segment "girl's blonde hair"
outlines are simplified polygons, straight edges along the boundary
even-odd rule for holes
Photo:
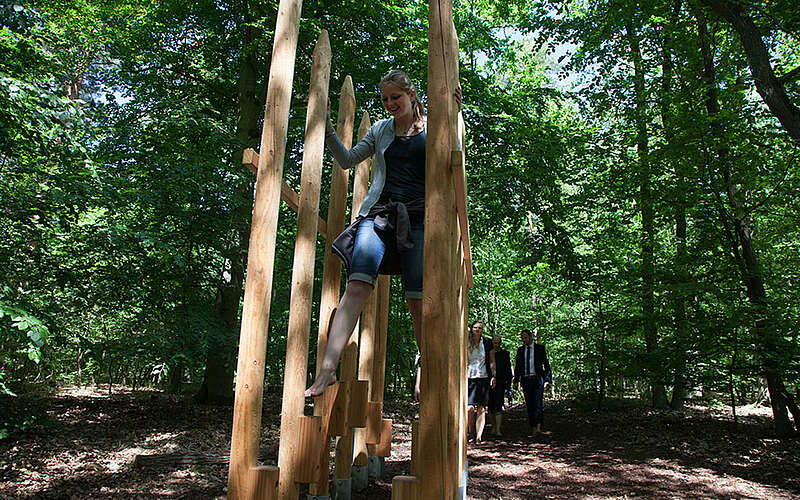
[[[408,94],[415,93],[412,99],[412,103],[413,122],[421,127],[424,113],[424,108],[418,97],[416,90],[408,75],[404,72],[399,70],[393,70],[384,76],[380,82],[379,89],[381,89],[388,84],[393,84]]]

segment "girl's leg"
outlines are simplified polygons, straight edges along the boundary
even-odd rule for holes
[[[475,418],[476,434],[476,443],[482,442],[482,435],[485,427],[486,407],[484,406],[478,406],[476,410],[477,414]]]
[[[322,365],[314,382],[305,392],[305,397],[315,397],[323,393],[326,387],[336,381],[335,371],[345,347],[351,335],[366,300],[373,289],[373,284],[385,251],[385,245],[374,229],[374,219],[368,218],[361,221],[357,230],[348,281],[345,292],[340,301],[329,330],[328,341]]]
[[[373,288],[371,284],[361,281],[353,280],[348,283],[343,296],[336,311],[329,333],[328,341],[322,366],[314,382],[305,392],[305,397],[315,397],[320,395],[328,386],[336,381],[335,371],[343,351],[352,333],[365,302]]]
[[[418,348],[421,348],[422,312],[423,266],[424,229],[422,217],[414,217],[411,221],[411,238],[414,244],[412,248],[400,253],[403,273],[402,278],[406,299],[412,319],[415,337]]]
[[[422,312],[422,299],[410,298],[406,298],[407,302],[410,314],[411,314],[415,338],[418,348],[421,348],[421,344]]]

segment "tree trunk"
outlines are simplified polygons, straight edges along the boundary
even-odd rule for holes
[[[597,406],[598,409],[602,408],[604,404],[606,395],[606,359],[607,353],[606,338],[607,334],[605,322],[603,314],[601,290],[598,285],[597,292],[598,318],[601,328],[600,361],[598,373],[599,390]]]
[[[168,392],[171,394],[179,394],[182,392],[183,378],[185,371],[185,365],[181,362],[174,365],[170,366],[168,373]]]
[[[791,399],[783,384],[781,364],[779,358],[777,333],[769,318],[768,303],[757,253],[752,243],[752,232],[750,226],[750,217],[745,210],[739,185],[734,181],[728,159],[729,155],[726,146],[716,146],[716,169],[722,179],[728,203],[733,210],[733,228],[741,254],[736,247],[732,251],[739,262],[749,301],[755,312],[754,330],[756,341],[756,353],[761,364],[767,382],[773,414],[776,435],[785,436],[792,434],[792,426],[789,420],[787,408]],[[719,139],[723,137],[724,131],[719,119],[720,107],[718,99],[715,69],[704,16],[701,11],[696,11],[698,26],[698,37],[704,62],[703,78],[706,90],[706,106],[711,122],[712,137]],[[726,217],[724,209],[722,217]]]
[[[734,372],[736,367],[736,363],[738,355],[738,327],[734,325],[733,334],[734,347],[733,352],[729,366],[729,388],[732,412],[733,419],[734,423],[738,423],[738,418],[736,410],[737,403],[734,379]]]
[[[796,142],[800,142],[800,110],[791,101],[787,95],[782,80],[776,77],[770,62],[770,55],[759,31],[754,22],[738,3],[730,0],[701,0],[701,3],[709,7],[732,25],[739,35],[758,92],[771,112],[779,121],[783,127]]]
[[[673,202],[676,247],[675,254],[672,306],[675,324],[675,348],[673,354],[673,389],[670,407],[674,410],[681,410],[687,394],[686,379],[686,360],[687,344],[689,339],[685,291],[689,283],[689,274],[687,268],[686,232],[687,228],[686,213],[686,194],[687,184],[682,159],[677,158],[674,165],[675,187]],[[665,139],[669,150],[674,152],[674,123],[671,98],[672,94],[672,86],[673,64],[671,50],[672,33],[680,10],[681,1],[675,3],[668,23],[664,29],[662,40],[662,76],[661,115]]]
[[[239,311],[249,243],[250,221],[252,210],[254,177],[240,182],[233,200],[235,204],[231,212],[231,242],[224,260],[220,285],[217,293],[216,312],[224,331],[209,339],[203,383],[194,400],[201,403],[233,404],[233,379],[237,341],[239,333]],[[239,115],[236,131],[237,142],[241,147],[236,149],[231,159],[231,169],[242,170],[242,153],[245,148],[254,145],[260,136],[258,128],[259,113],[262,106],[259,100],[257,80],[257,69],[258,63],[254,39],[256,29],[248,24],[243,27],[244,39],[240,55],[240,70],[238,95]],[[245,2],[244,23],[250,20],[249,2]]]
[[[648,365],[651,372],[651,388],[654,408],[666,408],[668,404],[663,378],[663,360],[655,358],[658,346],[657,335],[657,328],[654,311],[654,212],[651,188],[651,170],[649,154],[649,142],[646,119],[646,111],[645,78],[639,36],[635,31],[631,21],[626,20],[626,31],[634,67],[635,119],[637,142],[639,192],[639,206],[642,222],[641,242],[642,262],[641,267],[642,287],[641,291],[642,309],[642,326],[648,358]]]

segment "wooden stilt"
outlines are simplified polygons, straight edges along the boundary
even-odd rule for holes
[[[359,345],[359,366],[358,370],[359,380],[366,381],[367,389],[367,412],[364,424],[368,426],[371,415],[373,426],[380,423],[381,406],[376,407],[370,400],[372,380],[371,381],[373,364],[376,318],[377,294],[374,289],[367,299],[362,310],[360,323],[361,329]],[[366,467],[368,463],[367,451],[366,430],[358,428],[354,433],[354,466]],[[377,418],[374,416],[377,411]]]
[[[355,423],[359,423],[364,426],[363,420],[366,412],[366,394],[361,396],[361,386],[366,391],[366,387],[353,383],[348,388],[347,404],[350,411],[347,431],[341,438],[337,440],[335,460],[335,478],[340,479],[349,479],[351,475],[353,456],[353,428]],[[345,381],[355,381],[357,375],[358,361],[359,325],[356,326],[343,353],[340,370],[340,380]],[[369,159],[356,166],[355,170],[351,217],[351,222],[355,220],[359,209],[367,192],[369,180]],[[364,113],[360,123],[357,136],[359,140],[365,136],[370,127],[369,115]],[[364,409],[357,411],[353,408],[361,408],[362,404]],[[355,395],[357,400],[355,406],[353,399]],[[363,413],[364,417],[359,416]]]
[[[318,374],[322,364],[327,343],[328,333],[339,299],[341,268],[341,260],[331,252],[332,241],[344,228],[348,178],[349,170],[342,169],[335,161],[333,166],[328,213],[328,225],[331,229],[332,237],[326,239],[323,269],[323,281],[320,304],[316,367]],[[349,75],[345,78],[340,95],[337,125],[337,134],[348,149],[352,144],[355,103],[352,80]],[[345,406],[347,395],[343,392],[336,400],[340,403],[334,407],[328,432],[330,436],[342,435],[345,431]],[[329,486],[327,474],[323,474],[318,482],[312,483],[309,487],[309,494],[317,496],[329,496]],[[321,457],[321,467],[327,471],[329,467],[328,445],[328,436],[325,440],[325,452]],[[316,398],[314,408],[314,415],[320,415],[320,398]]]
[[[279,4],[260,150],[262,151],[257,182],[248,255],[248,262],[238,358],[236,390],[228,484],[228,498],[237,500],[251,497],[257,486],[250,481],[259,476],[251,475],[250,470],[257,465],[262,407],[264,368],[270,307],[280,194],[289,110],[301,6],[301,0],[281,0]]]
[[[311,75],[311,86],[306,124],[306,134],[301,175],[300,205],[298,212],[298,226],[293,265],[289,323],[288,328],[281,417],[281,438],[278,457],[278,464],[281,471],[279,482],[279,497],[283,500],[297,499],[299,495],[298,481],[310,479],[298,476],[301,464],[312,463],[319,468],[319,451],[309,444],[315,440],[320,446],[324,436],[309,437],[308,443],[300,441],[300,431],[307,422],[303,414],[309,340],[318,213],[327,101],[331,54],[327,31],[323,30],[315,47]],[[322,423],[316,423],[313,429],[321,428]]]
[[[457,360],[451,357],[450,345],[459,343],[460,329],[455,292],[451,278],[458,270],[458,228],[451,165],[451,152],[457,148],[457,107],[453,96],[458,83],[458,47],[452,20],[452,2],[448,0],[430,0],[429,18],[428,73],[429,108],[426,145],[426,200],[423,309],[422,360],[422,399],[420,409],[419,451],[421,470],[420,485],[423,498],[446,499],[454,497],[459,480],[448,465],[453,444],[458,438],[453,434],[457,426],[457,415],[449,401],[458,396],[450,382],[456,369]]]
[[[427,497],[429,496],[421,494],[421,484],[419,478],[412,476],[394,476],[392,483],[392,500],[420,500]]]
[[[370,401],[379,406],[377,422],[372,420],[372,424],[378,423],[380,427],[376,429],[368,424],[367,431],[368,455],[373,456],[382,456],[377,454],[371,445],[384,442],[387,438],[381,434],[386,428],[381,421],[385,384],[385,366],[387,343],[388,319],[390,292],[390,276],[383,275],[378,278],[376,290],[377,298],[375,336],[373,361],[370,392]]]
[[[249,470],[249,481],[253,486],[253,498],[261,500],[278,500],[277,487],[279,475],[279,468],[272,466],[255,466]]]

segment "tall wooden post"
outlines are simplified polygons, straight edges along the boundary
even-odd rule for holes
[[[368,395],[372,396],[372,376],[376,330],[376,322],[377,290],[373,289],[373,291],[366,300],[363,307],[360,320],[360,327],[358,379],[367,381]],[[366,436],[366,428],[355,428],[354,433],[354,465],[365,468],[368,464]],[[374,414],[374,405],[367,410]],[[368,404],[372,403],[372,397],[368,397]],[[377,280],[374,287],[378,286]]]
[[[341,268],[341,260],[330,251],[333,240],[344,228],[349,170],[343,169],[334,161],[332,176],[327,224],[329,235],[326,239],[323,269],[323,280],[320,304],[316,370],[318,374],[321,368],[327,343],[329,326],[339,299]],[[348,75],[345,79],[341,90],[337,123],[337,134],[347,148],[352,147],[355,105],[352,78]],[[310,485],[309,492],[317,496],[329,496],[329,486],[327,473],[319,481]],[[320,415],[322,395],[315,400],[314,415]],[[327,468],[327,454],[321,466]],[[328,440],[326,436],[325,445],[327,449]]]
[[[458,361],[451,358],[450,346],[463,334],[458,320],[457,299],[451,278],[458,270],[458,225],[451,166],[452,151],[458,149],[457,120],[457,106],[453,95],[458,84],[458,45],[452,18],[452,2],[448,0],[429,0],[428,88],[429,106],[426,154],[426,200],[422,347],[422,399],[420,407],[419,442],[421,465],[421,498],[449,499],[454,497],[459,480],[448,466],[450,443],[458,438],[450,434],[457,426],[450,400],[458,395],[450,393],[451,364]]]
[[[251,498],[256,486],[250,483],[250,468],[257,466],[264,378],[264,366],[268,329],[281,184],[300,14],[302,0],[280,0],[276,25],[260,150],[259,174],[257,179],[248,256],[248,262],[237,369],[237,376],[228,485],[228,499],[240,499]]]
[[[310,454],[311,447],[302,442],[300,430],[303,413],[310,328],[317,226],[326,116],[326,109],[331,60],[331,52],[327,31],[322,30],[314,51],[311,74],[311,84],[306,122],[306,134],[301,175],[300,203],[298,213],[298,226],[293,265],[289,323],[288,328],[281,417],[281,435],[278,459],[280,472],[278,497],[284,500],[296,499],[299,495],[297,468],[303,462],[318,461],[318,455]],[[322,442],[323,436],[310,436],[318,442]]]
[[[341,358],[340,377],[349,393],[345,399],[346,406],[352,408],[351,399],[352,391],[355,390],[358,365],[358,350],[359,326],[357,324]],[[335,459],[335,478],[339,481],[349,481],[352,472],[353,450],[353,431],[352,422],[348,421],[346,434],[337,440]],[[357,218],[358,211],[366,195],[369,182],[369,159],[357,165],[355,171],[352,203],[351,222]],[[358,131],[358,140],[362,139],[367,133],[371,125],[369,115],[365,112],[362,117]]]
[[[385,372],[390,292],[390,277],[382,274],[377,280],[375,293],[377,297],[375,335],[373,351],[372,372],[370,379],[370,402],[372,410],[376,413],[368,423],[367,434],[368,456],[381,456],[379,443],[390,441],[391,435],[387,436],[383,435],[385,428],[391,430],[391,420],[382,419],[382,414],[385,384]]]

